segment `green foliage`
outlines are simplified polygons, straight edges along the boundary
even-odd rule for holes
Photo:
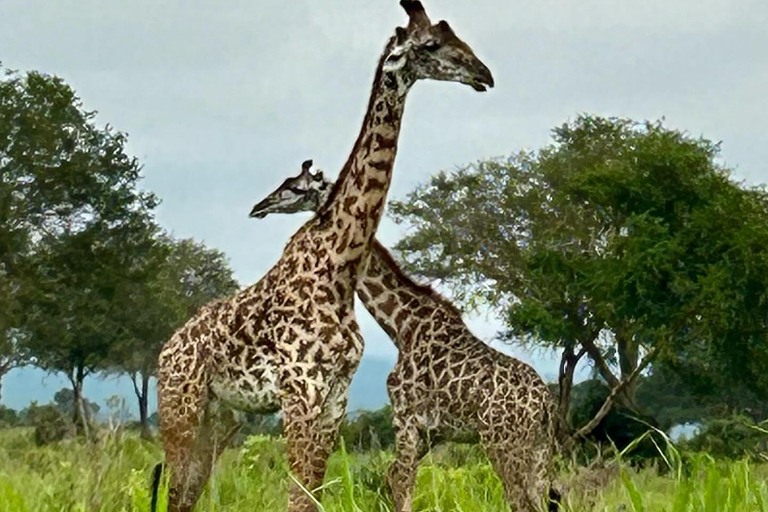
[[[73,90],[59,78],[33,72],[25,74],[5,71],[0,83],[0,206],[0,291],[12,289],[13,304],[0,312],[0,350],[6,354],[11,350],[47,370],[66,373],[78,394],[84,377],[101,366],[110,346],[121,339],[118,304],[114,299],[124,282],[136,281],[143,254],[151,244],[154,227],[150,214],[157,203],[155,196],[138,189],[142,171],[137,161],[125,153],[126,136],[110,128],[96,126],[94,112],[86,111]]]
[[[390,203],[395,219],[413,227],[397,245],[409,270],[430,278],[442,279],[469,305],[485,302],[504,311],[508,338],[547,347],[572,349],[595,338],[599,351],[587,352],[603,378],[614,386],[618,379],[608,373],[610,362],[618,362],[623,377],[637,366],[643,348],[655,347],[667,367],[722,390],[743,385],[764,400],[768,395],[768,255],[768,197],[762,189],[748,189],[733,181],[718,161],[719,146],[703,138],[696,139],[658,123],[637,123],[627,120],[585,116],[553,130],[553,142],[537,152],[484,161],[450,173],[440,172],[401,201]],[[623,395],[633,401],[635,389],[631,386]]]
[[[147,422],[149,378],[154,374],[160,350],[173,333],[204,305],[215,299],[232,294],[239,286],[223,253],[191,239],[177,240],[158,231],[137,263],[137,275],[132,279],[123,281],[111,302],[118,312],[117,321],[122,333],[121,339],[110,347],[103,365],[110,372],[126,374],[131,377],[139,404],[140,421],[145,437],[150,436]]]
[[[595,455],[592,443],[598,443],[603,447],[614,447],[621,451],[633,447],[625,453],[624,460],[634,464],[647,464],[652,459],[658,458],[659,452],[654,442],[659,443],[660,439],[654,439],[655,434],[646,435],[650,427],[660,428],[655,418],[627,408],[617,403],[587,437],[591,442],[580,447],[579,454],[581,460],[588,460]],[[591,420],[603,404],[609,392],[607,386],[597,378],[579,383],[574,387],[570,413],[570,423],[577,429]],[[644,408],[644,403],[640,402],[639,405]],[[638,442],[641,437],[646,438]]]
[[[60,441],[71,432],[72,425],[70,420],[71,416],[66,416],[56,404],[51,403],[40,406],[33,402],[28,408],[23,411],[24,421],[26,425],[34,428],[34,440],[36,445],[40,446]]]
[[[35,72],[23,74],[6,70],[0,80],[0,286],[0,294],[13,300],[0,302],[0,378],[12,365],[27,361],[49,371],[65,373],[72,383],[75,401],[79,401],[84,377],[98,370],[115,369],[133,376],[145,421],[148,382],[163,341],[203,304],[238,289],[223,254],[191,240],[175,240],[162,233],[151,216],[158,199],[139,188],[141,166],[125,153],[126,136],[108,126],[97,126],[95,112],[87,111],[73,90],[60,78]]]
[[[76,404],[73,390],[68,388],[62,388],[54,394],[53,403],[59,410],[64,415],[67,417],[74,417]],[[98,413],[100,409],[99,405],[83,397],[83,403],[87,414],[91,419]]]
[[[768,420],[758,424],[749,417],[736,415],[729,418],[715,419],[708,421],[696,437],[685,443],[686,448],[701,452],[705,452],[713,456],[735,460],[747,458],[757,461],[768,461]]]
[[[243,464],[244,464],[257,475],[278,468],[286,471],[288,467],[287,458],[285,452],[285,441],[281,438],[265,435],[253,435],[246,438],[240,450],[240,456]]]
[[[393,414],[392,407],[388,405],[375,411],[360,411],[353,420],[346,419],[340,430],[340,436],[343,440],[347,449],[358,451],[365,451],[390,448],[394,443]]]
[[[261,436],[268,436],[277,437],[282,435],[282,419],[276,414],[245,413],[240,429],[231,442],[235,445],[241,444],[244,440]]]
[[[113,347],[109,357],[118,371],[130,374],[153,374],[160,349],[170,336],[205,304],[235,292],[239,287],[225,256],[222,252],[190,239],[177,240],[165,235],[158,233],[140,263],[145,279],[124,282],[119,294],[115,297],[114,302],[122,313],[118,321],[125,331],[125,338]]]
[[[19,416],[16,410],[0,405],[0,428],[8,428],[18,426],[20,422]]]

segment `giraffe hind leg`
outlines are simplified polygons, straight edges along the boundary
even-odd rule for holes
[[[170,472],[170,481],[168,495],[168,512],[188,512],[193,509],[210,474],[213,464],[236,430],[237,423],[231,411],[219,409],[216,404],[211,402],[206,389],[202,384],[189,384],[184,395],[177,389],[161,389],[159,406],[161,418],[161,433],[166,455],[165,466]]]
[[[395,451],[395,459],[388,470],[388,480],[394,499],[396,512],[411,512],[413,508],[413,495],[419,459],[427,453],[427,446],[416,425],[411,420],[400,418],[396,413],[394,421],[396,442]]]

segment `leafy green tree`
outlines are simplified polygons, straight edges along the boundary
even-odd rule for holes
[[[351,450],[367,451],[385,449],[391,447],[394,443],[394,432],[392,424],[393,412],[391,406],[387,405],[375,411],[361,411],[352,419],[348,419],[343,422],[340,429],[340,436],[344,441],[346,449]]]
[[[32,356],[34,364],[49,371],[64,373],[72,384],[75,406],[73,422],[81,432],[88,434],[88,417],[82,396],[83,382],[86,377],[105,367],[111,348],[126,339],[126,327],[119,292],[135,276],[131,268],[142,252],[141,245],[151,243],[140,236],[134,238],[134,226],[128,225],[116,230],[105,230],[97,224],[77,233],[60,235],[37,250],[29,264],[34,265],[35,285],[25,295],[24,347]]]
[[[0,325],[0,398],[2,395],[2,379],[12,369],[23,364],[24,359],[18,347],[18,341],[19,331],[10,327],[11,322],[7,322],[5,328]],[[10,297],[10,293],[7,295],[0,291],[0,296]]]
[[[0,291],[6,293],[10,290],[11,302],[0,301],[0,351],[11,345],[16,354],[26,354],[34,364],[51,371],[64,372],[72,383],[75,396],[75,425],[88,432],[82,405],[82,383],[85,377],[99,367],[110,344],[116,342],[122,334],[112,302],[121,280],[135,278],[132,274],[148,242],[152,224],[150,214],[157,202],[154,196],[139,189],[140,169],[138,162],[124,153],[126,135],[95,124],[95,112],[86,111],[73,90],[59,78],[33,72],[22,74],[6,70],[0,85],[0,253]]]
[[[717,419],[707,422],[703,430],[691,440],[684,443],[686,449],[704,452],[711,456],[736,460],[748,457],[757,462],[764,462],[768,456],[768,420],[758,424],[754,419],[747,416],[735,415],[731,417]]]
[[[17,426],[20,422],[19,415],[17,411],[11,408],[5,407],[7,406],[0,405],[0,428],[9,428]]]
[[[76,404],[76,398],[73,390],[69,388],[62,388],[54,394],[53,403],[65,416],[70,418],[74,417],[77,405]],[[82,399],[84,408],[89,419],[93,419],[98,413],[100,409],[99,405],[83,397]]]
[[[139,407],[141,428],[144,436],[149,437],[148,410],[147,403],[150,377],[155,373],[158,356],[163,345],[175,331],[204,305],[214,300],[234,293],[239,287],[224,253],[191,239],[177,240],[159,232],[155,237],[154,243],[141,261],[142,279],[122,280],[122,285],[114,300],[122,314],[119,320],[125,335],[119,342],[113,345],[109,354],[110,370],[127,374],[132,380]]]
[[[764,192],[740,187],[717,161],[719,145],[666,128],[660,123],[637,123],[627,120],[583,116],[553,130],[553,143],[537,152],[521,153],[506,159],[484,161],[450,173],[441,172],[390,208],[395,218],[413,228],[397,246],[410,270],[427,278],[444,280],[461,300],[471,306],[490,304],[503,312],[507,328],[504,338],[561,350],[560,385],[561,415],[567,413],[574,365],[586,354],[611,391],[622,406],[637,410],[637,380],[643,368],[655,360],[698,368],[710,375],[727,376],[728,382],[759,382],[764,391],[766,352],[768,221]]]
[[[27,408],[22,411],[20,416],[23,420],[24,425],[34,427],[34,435],[35,443],[40,446],[60,441],[71,433],[71,417],[69,418],[63,413],[57,405],[53,403],[49,403],[42,406],[33,401]]]

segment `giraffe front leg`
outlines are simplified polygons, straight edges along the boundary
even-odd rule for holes
[[[395,461],[391,464],[388,474],[388,481],[393,494],[396,512],[411,512],[413,508],[413,493],[419,458],[425,454],[425,446],[415,422],[409,419],[404,419],[395,412],[394,420],[395,440]]]
[[[294,483],[291,487],[288,512],[314,512],[318,509],[314,503],[320,499],[315,496],[315,492],[321,485],[324,479],[327,460],[332,451],[335,437],[329,434],[334,428],[322,412],[319,407],[314,408],[303,400],[295,399],[289,401],[284,408],[284,433],[286,440],[286,448],[290,470],[304,489]]]

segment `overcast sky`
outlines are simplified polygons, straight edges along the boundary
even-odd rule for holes
[[[186,1],[0,0],[0,59],[7,68],[39,70],[61,76],[76,89],[88,109],[99,110],[98,120],[130,134],[129,149],[145,165],[145,185],[164,200],[158,211],[159,223],[179,237],[194,237],[226,252],[242,284],[253,283],[277,260],[288,237],[308,218],[304,216],[247,219],[251,206],[309,158],[334,177],[348,155],[360,127],[378,54],[396,26],[407,20],[396,0]],[[401,197],[435,171],[486,158],[539,147],[548,141],[550,129],[583,112],[640,119],[666,118],[668,125],[722,142],[725,162],[737,169],[737,177],[756,184],[768,181],[768,29],[768,2],[757,0],[582,0],[578,1],[424,0],[433,22],[444,18],[492,70],[497,87],[482,95],[460,84],[421,82],[409,95],[390,197]],[[369,356],[392,357],[395,349],[367,314],[360,313]],[[470,325],[487,340],[500,325],[491,318],[473,318]],[[388,245],[398,240],[398,228],[385,218],[378,235]],[[546,357],[534,356],[534,364],[551,379],[556,367]]]

